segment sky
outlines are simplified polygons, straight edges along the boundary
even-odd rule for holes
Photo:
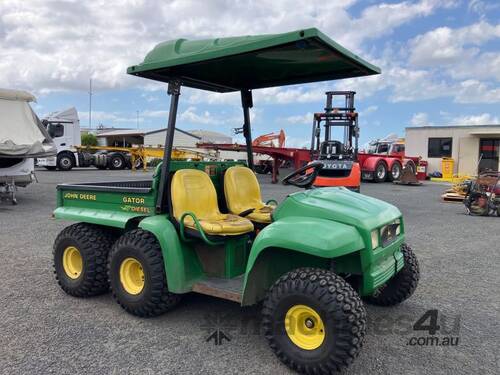
[[[238,0],[172,1],[110,0],[102,1],[0,0],[0,87],[27,90],[38,96],[33,108],[40,117],[73,106],[78,110],[82,126],[89,126],[89,79],[93,84],[92,109],[92,128],[99,125],[128,128],[155,129],[166,126],[169,103],[165,84],[127,75],[126,68],[139,63],[157,43],[178,38],[197,39],[284,32],[316,27],[340,44],[381,69],[381,75],[309,84],[255,90],[252,114],[252,131],[254,136],[285,129],[288,146],[300,147],[309,143],[313,112],[323,111],[326,90],[355,90],[361,130],[360,143],[395,133],[402,137],[406,126],[499,124],[500,118],[500,0],[464,0],[364,1],[348,0],[295,2],[282,0],[250,1]],[[183,130],[208,129],[232,135],[232,128],[241,127],[243,119],[239,95],[211,93],[185,88],[181,95],[177,126]]]

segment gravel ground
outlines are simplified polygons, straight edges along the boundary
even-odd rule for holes
[[[67,223],[56,221],[50,217],[55,204],[55,184],[62,182],[78,182],[145,178],[145,174],[125,171],[106,172],[91,169],[66,172],[37,171],[39,183],[18,191],[19,206],[12,206],[4,201],[0,206],[0,374],[84,373],[88,374],[119,373],[239,373],[280,374],[289,372],[274,356],[255,326],[259,324],[257,308],[240,308],[237,304],[201,295],[189,294],[175,311],[153,319],[139,319],[125,313],[108,295],[87,299],[77,299],[65,295],[55,282],[52,270],[51,248],[56,235]],[[362,184],[363,193],[391,202],[400,208],[406,220],[407,238],[419,258],[421,269],[421,282],[414,296],[400,306],[389,308],[367,307],[369,325],[364,347],[359,357],[346,373],[351,374],[496,374],[500,373],[499,341],[500,279],[500,218],[479,218],[466,216],[462,205],[440,203],[439,196],[445,186],[429,183],[419,187],[405,187],[388,184]],[[427,331],[412,331],[413,324],[425,311],[437,308],[441,328],[436,337],[459,337],[458,346],[419,346],[407,345],[412,337],[428,337]],[[261,178],[264,198],[281,200],[294,189],[270,184],[270,177]],[[231,341],[218,346],[204,341],[214,327],[220,327],[231,336]]]

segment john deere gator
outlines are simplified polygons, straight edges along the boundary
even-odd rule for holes
[[[163,162],[156,170],[152,180],[100,183],[62,184],[57,187],[57,207],[54,212],[55,218],[77,222],[64,229],[56,238],[53,252],[56,277],[62,289],[71,296],[87,297],[111,291],[114,298],[125,311],[140,317],[157,316],[175,308],[185,294],[194,292],[230,300],[243,306],[262,303],[262,324],[264,336],[279,359],[292,369],[311,374],[333,373],[347,367],[360,353],[366,328],[366,314],[363,301],[385,306],[401,303],[415,292],[419,277],[417,258],[405,241],[405,225],[400,211],[388,203],[338,187],[314,189],[313,182],[324,164],[313,162],[285,177],[283,182],[303,189],[286,197],[282,202],[264,202],[254,172],[250,118],[253,89],[380,74],[380,70],[347,50],[316,29],[312,28],[282,34],[196,40],[179,39],[158,44],[141,63],[128,68],[128,74],[167,83],[170,104]],[[179,97],[183,86],[220,93],[240,92],[243,111],[243,133],[246,140],[247,162],[173,161],[171,156]]]

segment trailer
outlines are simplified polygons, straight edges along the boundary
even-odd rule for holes
[[[311,161],[311,153],[309,149],[263,146],[253,146],[253,152],[257,154],[266,155],[270,156],[272,160],[271,166],[272,182],[274,184],[278,182],[279,168],[283,162],[290,162],[297,169],[307,164]],[[197,143],[197,147],[205,149],[212,149],[218,151],[220,150],[227,151],[246,152],[246,145],[236,144],[199,143]],[[264,164],[256,164],[255,170],[257,173],[265,171],[267,174],[267,169],[262,169],[258,167],[262,167],[269,168],[268,164],[266,160],[263,160]]]

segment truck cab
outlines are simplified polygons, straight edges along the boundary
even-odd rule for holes
[[[42,122],[57,148],[57,155],[52,157],[42,158],[37,158],[38,166],[51,170],[58,168],[61,170],[69,170],[74,167],[79,166],[79,161],[76,153],[77,151],[75,147],[81,146],[80,123],[76,109],[73,107],[63,111],[51,113]]]

